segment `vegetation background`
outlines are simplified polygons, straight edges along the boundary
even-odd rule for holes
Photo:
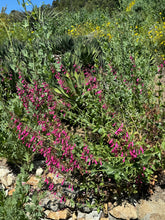
[[[127,0],[119,1],[111,0],[107,1],[93,0],[69,0],[53,1],[51,5],[42,5],[38,9],[30,0],[19,2],[23,8],[22,12],[12,10],[9,15],[5,13],[5,8],[2,8],[0,15],[0,156],[5,157],[11,162],[23,167],[22,176],[26,176],[25,171],[29,172],[35,153],[42,154],[50,171],[64,174],[64,180],[70,182],[70,186],[84,193],[85,202],[90,206],[102,207],[103,203],[109,200],[113,195],[122,198],[136,193],[140,193],[144,186],[149,185],[155,174],[161,172],[165,165],[165,102],[163,98],[164,90],[165,44],[165,1],[153,0]],[[4,215],[8,202],[1,192],[2,201],[1,205]],[[19,204],[22,208],[25,200],[20,204],[13,202],[13,214]],[[33,5],[33,11],[27,11],[26,7],[29,3]],[[94,203],[90,204],[89,195],[93,195]],[[34,218],[40,218],[34,215],[35,210],[30,208]],[[23,209],[17,215],[25,215]],[[55,186],[50,185],[50,190],[55,190]],[[27,188],[22,193],[25,197]],[[15,202],[18,195],[15,193]]]

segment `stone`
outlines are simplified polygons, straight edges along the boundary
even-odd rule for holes
[[[6,158],[0,157],[0,166],[3,166],[1,167],[6,166],[7,160]]]
[[[47,205],[48,208],[55,212],[57,212],[59,208],[58,204],[57,203],[50,200]]]
[[[109,218],[107,218],[101,217],[100,220],[109,220]]]
[[[14,195],[13,194],[14,191],[15,193],[15,188],[14,188],[12,189],[8,192],[9,197],[10,196]]]
[[[55,200],[55,196],[50,192],[49,191],[45,193],[47,194],[44,196],[45,197],[41,199],[39,203],[40,205],[41,206],[47,208],[48,208],[48,207],[50,203],[51,202]]]
[[[10,173],[9,169],[5,168],[0,168],[0,180],[1,182],[1,178],[9,174]]]
[[[157,213],[152,213],[154,214],[148,214],[141,220],[164,220],[165,218],[165,214],[163,215],[161,215]]]
[[[31,176],[29,180],[28,179],[27,184],[32,186],[37,187],[38,183],[39,183],[40,179],[35,176]]]
[[[103,210],[105,217],[108,217],[108,204],[106,202],[103,207]]]
[[[108,218],[109,217],[108,219],[111,220],[116,220],[116,218],[115,218],[111,215],[109,214]]]
[[[48,215],[47,214],[47,218],[54,219],[55,220],[66,219],[72,216],[72,215],[69,209],[64,209],[66,210],[61,210],[57,212],[50,211]]]
[[[78,219],[83,218],[85,218],[86,214],[79,211],[78,214]]]
[[[90,214],[88,213],[92,212],[92,208],[87,207],[89,206],[84,205],[80,208],[79,208],[81,212],[86,213]]]
[[[55,184],[61,184],[63,182],[64,178],[63,176],[59,174],[57,177],[57,174],[52,173],[48,173],[46,177]]]
[[[137,213],[136,208],[132,205],[128,203],[124,204],[124,202],[122,205],[114,207],[113,209],[109,211],[110,215],[111,215],[116,218],[128,220],[131,219],[137,219]]]
[[[9,172],[9,174],[2,177],[1,179],[1,183],[7,188],[11,186],[14,182],[15,180],[15,176],[14,178],[13,174],[10,174]]]
[[[154,213],[150,215],[150,220],[165,220],[165,214],[162,214]]]
[[[73,212],[71,219],[73,220],[77,220],[77,216],[75,212]]]
[[[37,169],[36,172],[36,176],[41,176],[43,173],[43,169],[41,167]]]
[[[85,219],[88,220],[93,220],[91,219],[95,220],[99,220],[100,218],[100,214],[102,214],[97,212],[97,211],[92,211],[91,213],[87,214],[86,213]]]
[[[138,219],[143,220],[145,218],[146,218],[147,214],[155,214],[152,216],[157,215],[164,215],[165,213],[164,214],[165,206],[165,202],[162,200],[160,199],[156,201],[154,200],[148,201],[144,200],[140,200],[140,204],[138,204],[137,209]],[[151,219],[151,216],[150,217]]]

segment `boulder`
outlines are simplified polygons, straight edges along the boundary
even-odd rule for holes
[[[118,206],[117,206],[113,208],[109,211],[110,215],[111,215],[116,218],[121,219],[129,220],[132,219],[137,219],[137,213],[136,208],[132,205],[128,203],[123,203],[122,205]]]

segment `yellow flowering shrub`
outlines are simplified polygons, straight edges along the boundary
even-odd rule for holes
[[[132,0],[128,6],[127,5],[126,11],[128,12],[129,10],[130,12],[135,3],[135,0],[133,0],[133,2]]]
[[[108,22],[100,26],[96,24],[94,24],[90,22],[87,22],[81,25],[79,25],[73,26],[73,24],[69,30],[68,29],[68,34],[72,36],[73,37],[83,36],[90,35],[97,38],[104,37],[108,37],[109,41],[112,37],[110,33],[110,22]]]
[[[156,22],[156,24],[152,26],[148,32],[149,37],[156,47],[157,46],[159,48],[161,47],[162,50],[165,51],[165,18],[162,18],[164,19],[159,22]],[[165,56],[163,53],[161,56],[163,59],[164,60],[165,60]]]

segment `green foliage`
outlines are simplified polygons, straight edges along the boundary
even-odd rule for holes
[[[0,192],[0,219],[3,220],[7,220],[11,219],[16,220],[23,220],[23,219],[27,220],[31,218],[35,220],[39,220],[43,216],[42,209],[39,205],[39,198],[41,198],[35,191],[32,196],[32,197],[29,196],[30,190],[30,186],[26,184],[25,184],[28,179],[28,175],[22,167],[21,173],[18,175],[18,179],[17,179],[15,191],[13,193],[12,197],[7,197],[5,196],[5,192],[1,191]]]
[[[89,194],[92,194],[95,199],[99,201],[98,207],[107,199],[105,191],[111,196],[112,191],[119,197],[123,191],[128,194],[135,193],[142,188],[143,184],[148,184],[153,174],[164,166],[164,128],[165,122],[164,103],[161,98],[163,94],[163,88],[162,81],[163,75],[156,66],[160,59],[159,55],[160,41],[154,42],[148,33],[159,20],[160,16],[154,14],[154,1],[148,0],[146,4],[140,1],[122,1],[120,14],[117,10],[110,19],[108,12],[97,10],[89,14],[84,8],[77,12],[70,13],[71,5],[75,11],[80,5],[75,5],[75,1],[59,1],[55,8],[59,8],[62,2],[69,9],[58,14],[56,9],[44,6],[39,8],[34,6],[32,12],[27,12],[25,1],[22,2],[27,17],[23,21],[14,23],[10,26],[3,22],[3,29],[8,37],[1,46],[0,55],[2,69],[1,74],[0,95],[1,101],[0,114],[1,126],[0,130],[1,146],[2,155],[17,161],[22,159],[25,153],[31,155],[25,144],[32,145],[33,151],[38,150],[46,155],[47,163],[61,171],[63,166],[70,171],[65,173],[67,180],[74,182],[74,186],[85,192],[86,201],[90,204]],[[104,35],[97,37],[93,32],[83,36],[88,26],[95,27],[94,32],[98,29]],[[87,4],[96,4],[97,8],[100,4],[104,9],[109,1],[88,1]],[[60,139],[65,135],[68,139],[66,150],[64,145],[64,139],[60,140],[52,133],[56,127]],[[79,35],[71,37],[66,33],[82,28]],[[17,120],[12,128],[9,116],[10,112]],[[158,89],[156,93],[153,89],[158,71]],[[36,147],[31,143],[43,140],[43,145],[37,143]],[[22,132],[30,132],[28,137],[22,137]],[[19,30],[24,30],[23,35],[19,38]],[[162,60],[159,68],[164,69],[164,64]],[[21,92],[16,95],[17,85]],[[16,137],[16,132],[19,132],[19,141]],[[155,8],[160,13],[160,5]],[[61,165],[55,167],[57,160]],[[51,158],[47,152],[51,149]],[[14,203],[14,208],[19,204]],[[21,206],[25,202],[21,200]],[[9,78],[12,73],[12,80]],[[24,144],[20,141],[21,137]]]
[[[74,63],[75,64],[79,65],[84,68],[90,65],[92,66],[95,65],[100,66],[98,65],[103,66],[103,62],[102,56],[103,56],[101,48],[97,39],[92,39],[85,37],[87,38],[79,38],[81,39],[74,40],[74,46],[73,51],[67,52],[62,56],[62,62],[67,69],[69,70],[73,70]]]

